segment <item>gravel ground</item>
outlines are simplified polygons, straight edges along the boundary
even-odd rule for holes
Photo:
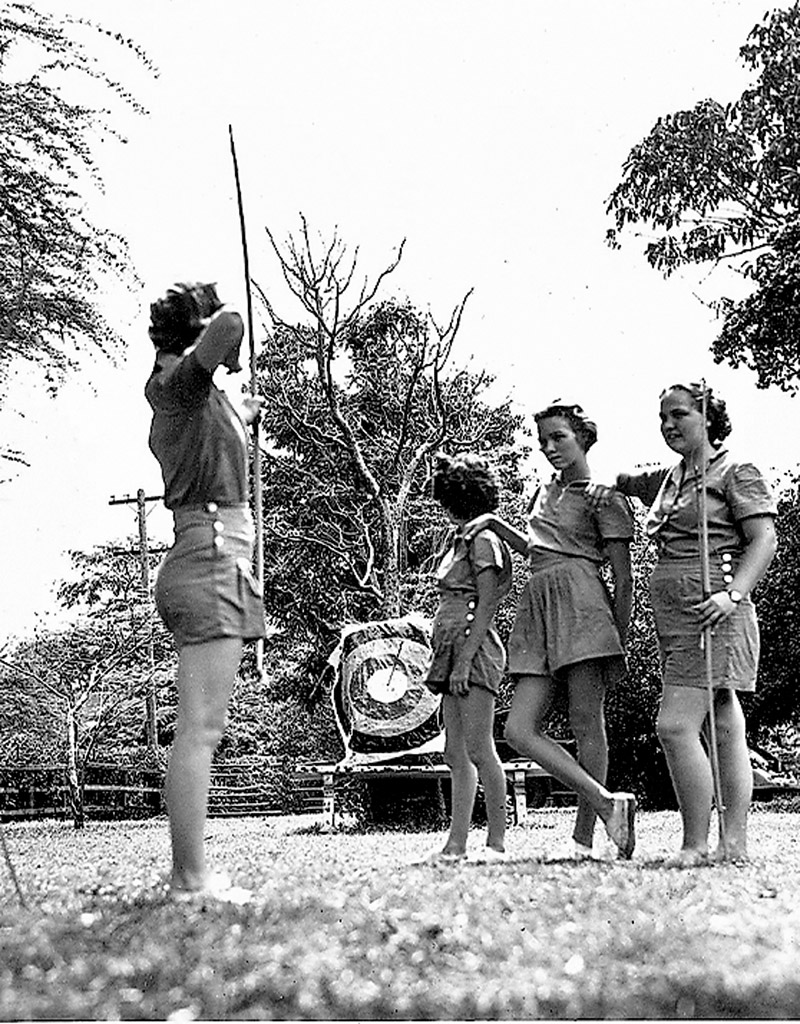
[[[680,842],[677,813],[640,814],[637,851],[632,862],[574,862],[566,858],[573,810],[567,808],[535,811],[529,825],[510,829],[507,864],[442,866],[410,863],[443,839],[429,833],[324,834],[315,818],[218,819],[208,822],[208,854],[255,893],[249,904],[174,904],[162,891],[168,852],[166,821],[92,823],[80,833],[66,823],[6,824],[3,832],[29,908],[20,908],[6,865],[0,865],[0,1018],[4,1019],[360,1019],[798,1017],[800,1004],[800,816],[759,810],[751,819],[751,862],[681,871],[664,868],[662,861]],[[479,851],[483,834],[477,830],[470,840]]]

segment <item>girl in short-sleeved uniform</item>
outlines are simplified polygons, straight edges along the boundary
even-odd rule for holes
[[[712,674],[718,757],[724,804],[725,839],[716,852],[716,859],[739,859],[745,857],[747,816],[752,794],[752,774],[746,740],[744,716],[735,691],[751,692],[755,689],[759,650],[758,623],[750,592],[766,571],[775,552],[774,499],[760,471],[752,463],[735,459],[721,444],[731,429],[724,402],[706,388],[707,423],[703,424],[701,385],[675,385],[661,395],[661,429],[668,446],[683,457],[677,466],[617,477],[616,490],[643,501],[649,510],[645,529],[658,546],[658,559],[649,585],[661,656],[663,691],[657,727],[679,802],[683,824],[683,846],[667,863],[677,867],[692,867],[707,861],[713,785],[710,762],[700,737],[708,711],[707,657],[699,639],[705,628],[711,630]],[[705,460],[710,596],[703,595],[698,526],[700,460]]]
[[[583,486],[565,487],[555,475],[536,495],[529,513],[527,527],[527,550],[531,575],[521,599],[509,645],[509,672],[515,676],[544,676],[562,680],[572,665],[597,660],[606,683],[611,683],[624,672],[624,651],[614,607],[599,572],[610,543],[617,542],[627,547],[632,535],[632,518],[627,504],[621,496],[595,513],[588,507]]]
[[[649,508],[645,530],[657,544],[658,560],[649,585],[662,658],[663,683],[676,686],[705,687],[705,655],[698,642],[698,621],[695,606],[702,601],[702,584],[698,542],[696,471],[683,464],[635,475],[619,474],[616,489],[640,500]],[[710,456],[706,470],[706,498],[708,519],[710,592],[729,591],[747,543],[741,523],[753,517],[774,517],[776,513],[774,498],[760,471],[751,463],[735,461],[728,451],[722,448]],[[743,593],[732,612],[715,627],[712,646],[714,686],[749,692],[755,689],[759,651],[759,632],[754,603],[748,593]]]
[[[450,674],[472,634],[479,599],[478,578],[486,569],[496,575],[496,599],[498,603],[508,592],[511,585],[511,561],[507,546],[492,531],[484,530],[473,538],[469,545],[457,531],[436,571],[439,602],[433,625],[432,636],[433,659],[428,674],[428,686],[437,693],[450,694]],[[480,686],[496,696],[505,669],[506,653],[492,621],[470,661],[469,686]]]
[[[432,629],[432,659],[426,681],[429,688],[442,696],[445,737],[445,760],[451,771],[451,825],[443,850],[435,850],[424,859],[431,861],[457,861],[465,859],[478,778],[484,790],[487,818],[487,841],[482,860],[500,860],[505,856],[506,778],[493,739],[494,706],[505,666],[505,651],[493,624],[497,605],[511,587],[511,560],[507,547],[492,531],[482,530],[467,543],[461,534],[462,525],[473,516],[497,507],[498,485],[485,459],[468,453],[452,459],[440,455],[433,476],[433,493],[456,528],[436,570],[439,602]]]
[[[172,843],[172,870],[168,887],[176,899],[198,896],[244,901],[248,893],[230,884],[225,874],[207,871],[203,841],[212,754],[223,732],[226,711],[244,641],[265,636],[262,597],[250,569],[253,529],[248,509],[247,450],[245,426],[258,415],[262,399],[251,395],[238,411],[212,380],[217,367],[240,370],[238,355],[244,331],[240,315],[221,306],[214,285],[178,285],[151,306],[150,336],[157,350],[155,365],[144,391],[153,411],[149,444],[162,470],[166,506],[173,512],[175,539],[158,572],[155,589],[156,605],[179,650],[177,723],[165,785]]]
[[[626,502],[622,497],[595,511],[585,495],[589,474],[586,452],[597,437],[597,428],[580,407],[558,403],[536,414],[541,449],[557,471],[549,483],[539,489],[529,511],[526,535],[494,516],[482,516],[466,527],[466,535],[487,526],[529,560],[530,576],[518,606],[508,650],[509,671],[516,683],[506,727],[506,738],[518,752],[536,761],[579,795],[571,855],[579,859],[593,856],[593,835],[598,814],[622,857],[629,858],[633,853],[635,800],[631,793],[612,793],[605,788],[608,755],[603,706],[607,687],[624,671],[624,637],[630,611],[631,583],[629,548],[633,522]],[[577,760],[541,729],[558,687],[567,688],[570,724],[579,751]],[[613,601],[600,575],[601,564],[608,559],[615,576]]]

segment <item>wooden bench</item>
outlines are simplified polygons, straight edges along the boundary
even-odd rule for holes
[[[418,780],[416,779],[450,779],[450,770],[444,763],[430,764],[399,764],[391,762],[372,764],[359,764],[300,762],[295,766],[295,782],[297,789],[306,794],[306,805],[309,810],[321,811],[327,826],[334,828],[337,822],[336,785],[337,779],[356,776],[367,778]],[[535,761],[520,759],[504,761],[502,765],[510,786],[512,801],[511,805],[514,823],[520,824],[526,820],[528,812],[527,788],[526,784],[529,779],[550,780],[551,776]],[[321,806],[314,806],[312,793],[321,785]]]

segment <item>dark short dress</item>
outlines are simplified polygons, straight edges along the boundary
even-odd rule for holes
[[[663,685],[706,688],[706,654],[700,642],[701,632],[695,606],[704,600],[698,536],[698,478],[682,462],[678,466],[618,477],[617,488],[651,506],[645,527],[658,546],[658,560],[649,586],[660,650]],[[710,592],[723,591],[732,581],[745,546],[740,521],[753,516],[775,516],[774,498],[760,471],[751,463],[736,461],[726,449],[719,449],[711,458],[706,469]],[[760,640],[755,605],[747,594],[730,615],[714,627],[711,642],[713,686],[747,692],[755,690],[760,648]]]
[[[481,530],[468,545],[460,535],[456,535],[441,561],[437,571],[439,603],[433,624],[431,645],[433,652],[431,664],[427,674],[426,685],[434,692],[448,695],[450,675],[455,661],[470,633],[478,601],[477,574],[482,571],[496,571],[498,575],[498,597],[502,598],[510,589],[512,576],[511,559],[507,546],[490,530]],[[497,695],[504,671],[506,659],[504,647],[495,629],[491,625],[471,662],[469,681],[470,686],[479,686]]]
[[[165,504],[174,514],[175,541],[159,569],[155,589],[156,607],[179,647],[226,637],[257,639],[266,635],[263,598],[251,568],[254,532],[247,501],[248,489],[247,443],[244,424],[224,393],[213,384],[213,373],[202,366],[193,351],[167,369],[156,365],[144,391],[153,412],[149,444],[161,466],[165,491]]]

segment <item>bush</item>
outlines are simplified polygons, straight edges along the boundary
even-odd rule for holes
[[[761,655],[757,692],[744,701],[749,735],[754,742],[761,742],[774,727],[800,723],[800,706],[797,700],[798,685],[800,681],[800,568],[800,489],[795,478],[790,486],[785,488],[779,498],[776,525],[779,543],[776,556],[767,574],[754,592],[761,634]]]

